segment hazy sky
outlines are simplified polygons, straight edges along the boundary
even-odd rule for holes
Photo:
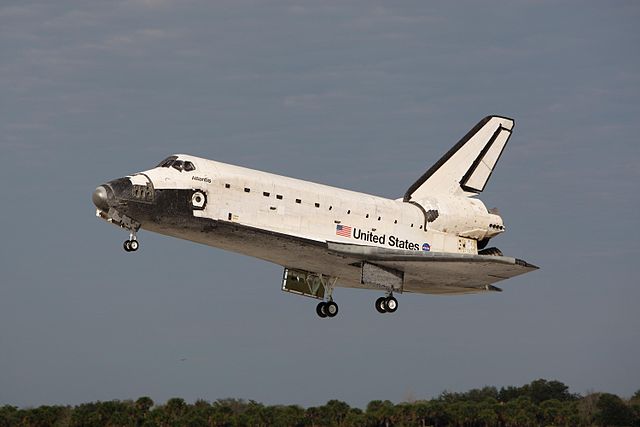
[[[640,388],[639,182],[640,178],[640,3],[633,1],[605,2],[507,1],[503,2],[345,1],[206,1],[202,0],[48,1],[3,0],[0,9],[0,229],[0,404],[32,405],[134,398],[145,394],[160,402],[177,395],[188,400],[238,397],[272,403],[322,404],[333,397],[360,406],[373,399],[430,398],[445,390],[461,391],[486,385],[519,385],[541,378],[564,380],[576,392],[603,390],[628,396]],[[475,124],[488,113],[516,118],[515,132],[481,200],[500,209],[509,231],[492,242],[506,253],[539,265],[542,270],[501,283],[505,293],[471,296],[399,295],[399,312],[381,317],[372,305],[379,292],[337,289],[340,315],[331,321],[316,318],[314,301],[280,292],[281,268],[255,259],[141,231],[142,250],[130,255],[121,250],[126,233],[95,218],[90,192],[100,183],[151,167],[171,153],[182,152],[388,197],[401,197],[409,185]]]

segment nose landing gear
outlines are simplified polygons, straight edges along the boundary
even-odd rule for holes
[[[137,239],[136,234],[132,232],[130,235],[129,240],[127,240],[123,243],[123,247],[126,252],[134,252],[138,250],[139,248],[139,243]]]
[[[129,231],[129,239],[123,243],[123,249],[127,252],[134,252],[138,250],[140,245],[135,234],[140,228],[141,224],[133,219],[121,213],[112,206],[106,213],[104,210],[98,209],[95,214],[106,221]],[[104,187],[100,187],[96,191],[98,202],[101,203],[102,192],[98,190]]]

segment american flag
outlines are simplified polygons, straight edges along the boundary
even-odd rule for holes
[[[336,228],[336,235],[338,235],[344,237],[351,237],[351,235],[352,227],[348,226],[341,225],[337,225]]]

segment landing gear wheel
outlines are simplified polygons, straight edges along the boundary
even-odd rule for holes
[[[318,316],[322,318],[326,318],[327,316],[326,307],[326,303],[324,302],[320,302],[316,307],[316,312]]]
[[[126,252],[134,252],[138,250],[139,246],[139,244],[137,240],[127,240],[123,243],[123,247]]]
[[[398,301],[392,296],[388,296],[390,297],[385,298],[384,304],[385,308],[388,313],[392,313],[396,311],[398,307]]]
[[[379,297],[375,302],[375,307],[378,312],[382,314],[386,313],[387,312],[386,305],[386,298],[384,297]]]
[[[333,301],[328,301],[330,302],[326,302],[324,307],[324,311],[327,316],[331,318],[335,317],[338,313],[339,309],[338,310],[338,305]]]

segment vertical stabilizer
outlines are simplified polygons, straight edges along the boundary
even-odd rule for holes
[[[404,197],[404,201],[418,200],[427,196],[440,194],[464,196],[472,196],[483,191],[508,141],[514,126],[514,119],[498,116],[488,116],[483,119],[470,131],[448,152],[408,189]]]

